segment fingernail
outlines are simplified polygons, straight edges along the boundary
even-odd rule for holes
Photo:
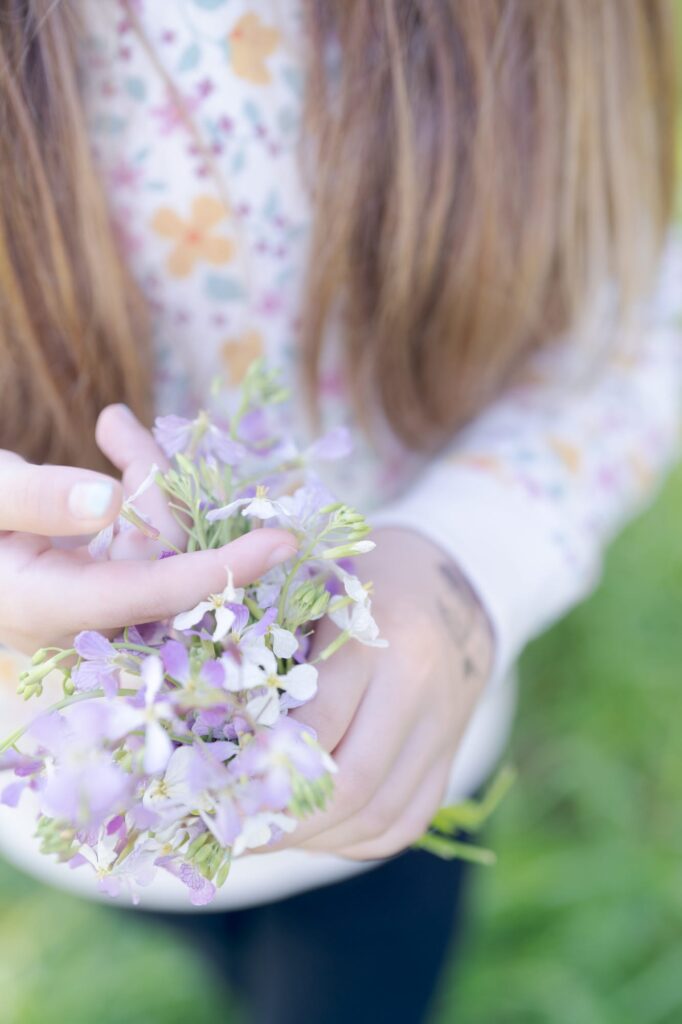
[[[270,569],[288,560],[297,554],[297,548],[293,545],[280,545],[273,550],[268,559],[267,564]]]
[[[86,520],[100,519],[105,515],[111,504],[113,495],[114,487],[113,483],[105,481],[97,481],[95,482],[84,482],[75,484],[70,491],[68,502],[70,512],[76,518]]]
[[[137,419],[129,406],[123,403],[118,403],[115,407],[118,411],[120,415],[124,415],[129,419],[134,421]]]

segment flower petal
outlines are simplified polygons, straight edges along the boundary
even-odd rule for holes
[[[275,688],[268,688],[267,693],[253,698],[247,703],[247,711],[258,724],[264,726],[271,726],[278,720],[280,713],[279,697]]]
[[[181,631],[186,630],[199,623],[205,614],[213,609],[213,604],[208,601],[202,601],[193,608],[188,611],[176,615],[173,621],[174,628]]]
[[[280,658],[288,658],[292,657],[298,647],[298,640],[292,632],[274,624],[269,631],[272,638],[273,653]]]
[[[140,673],[145,686],[145,702],[147,706],[151,706],[160,690],[164,680],[164,668],[161,659],[155,655],[150,655],[144,659],[142,663]]]
[[[90,660],[99,660],[106,661],[113,658],[116,654],[116,650],[108,639],[98,632],[91,630],[79,632],[74,640],[73,645],[77,653],[83,658]]]
[[[313,697],[317,690],[318,671],[313,665],[307,664],[296,665],[286,676],[279,677],[281,687],[297,700],[306,701]]]
[[[144,759],[144,769],[146,774],[154,774],[165,770],[169,762],[174,747],[167,732],[159,723],[154,721],[147,726]]]
[[[223,639],[229,631],[235,621],[236,616],[232,610],[223,605],[215,610],[215,615],[216,627],[213,634],[213,640],[216,642]]]

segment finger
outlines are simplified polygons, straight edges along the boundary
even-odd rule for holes
[[[412,692],[406,691],[409,701],[402,700],[395,687],[395,673],[389,671],[378,674],[371,680],[349,729],[333,753],[338,768],[333,799],[327,810],[301,823],[291,837],[271,849],[298,846],[325,831],[337,826],[366,807],[387,777],[396,761],[417,716],[411,708]]]
[[[443,804],[452,766],[450,757],[444,757],[437,763],[423,781],[400,817],[383,835],[369,841],[342,848],[336,851],[337,855],[352,860],[371,860],[384,859],[395,855],[415,843],[427,830],[436,812]]]
[[[342,848],[370,841],[386,833],[400,817],[413,800],[424,779],[430,772],[435,762],[439,762],[446,753],[445,744],[434,744],[434,730],[431,720],[423,720],[409,735],[386,779],[364,808],[338,825],[318,834],[305,844],[305,848],[317,851],[335,852]]]
[[[357,711],[370,679],[370,664],[366,649],[354,641],[350,641],[328,661],[321,664],[318,679],[318,689],[314,698],[304,706],[291,712],[289,716],[313,729],[321,746],[327,751],[333,751],[347,731]],[[331,641],[337,632],[333,626],[331,630],[321,629],[311,652],[311,659]]]
[[[70,467],[33,465],[9,453],[2,453],[0,460],[0,530],[38,534],[44,536],[76,536],[98,531],[114,519],[120,509],[122,498],[122,487],[117,481],[101,473]]]
[[[166,619],[191,608],[208,595],[225,589],[227,567],[233,572],[235,586],[242,586],[257,579],[271,567],[293,557],[297,551],[295,539],[286,531],[266,528],[252,531],[220,549],[184,554],[153,562],[139,561],[92,562],[82,550],[77,553],[50,549],[41,554],[16,577],[11,606],[3,610],[3,615],[16,617],[20,623],[43,618],[48,633],[72,633],[82,629],[105,629]]]
[[[153,464],[164,472],[169,466],[169,462],[149,430],[142,425],[127,406],[120,404],[106,407],[100,414],[96,428],[96,440],[101,450],[121,472],[125,494],[133,494],[146,479]],[[184,546],[185,534],[170,510],[166,497],[160,488],[154,484],[135,501],[135,508],[147,516],[165,539],[178,548]],[[150,557],[150,541],[139,533],[126,533],[117,539],[116,550],[112,550],[112,557]]]

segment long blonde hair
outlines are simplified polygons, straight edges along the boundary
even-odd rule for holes
[[[302,0],[308,29],[308,66],[302,159],[313,202],[314,218],[303,323],[303,375],[314,401],[320,360],[332,316],[340,319],[348,380],[359,410],[377,402],[397,435],[415,447],[430,448],[444,441],[503,388],[526,354],[572,324],[606,277],[617,283],[624,306],[647,289],[671,209],[674,175],[674,70],[672,4],[666,0]],[[150,367],[146,306],[122,261],[86,133],[77,72],[78,27],[72,5],[51,0],[0,0],[0,444],[34,458],[90,463],[98,459],[91,440],[96,414],[106,402],[125,400],[145,418],[149,413]]]

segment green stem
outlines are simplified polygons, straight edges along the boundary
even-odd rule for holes
[[[185,553],[173,543],[165,537],[159,533],[157,540],[167,548],[171,550],[176,554],[180,554]]]
[[[126,640],[122,641],[113,642],[112,645],[116,650],[134,650],[145,654],[158,655],[158,649],[155,649],[146,645],[137,644]]]
[[[329,531],[327,526],[312,541],[303,554],[301,554],[292,567],[283,585],[278,606],[278,620],[280,624],[284,626],[284,613],[289,590],[295,575],[298,570],[310,557],[315,547],[325,535]]]
[[[244,597],[244,603],[256,620],[259,621],[262,617],[264,613],[263,611],[252,598]]]

